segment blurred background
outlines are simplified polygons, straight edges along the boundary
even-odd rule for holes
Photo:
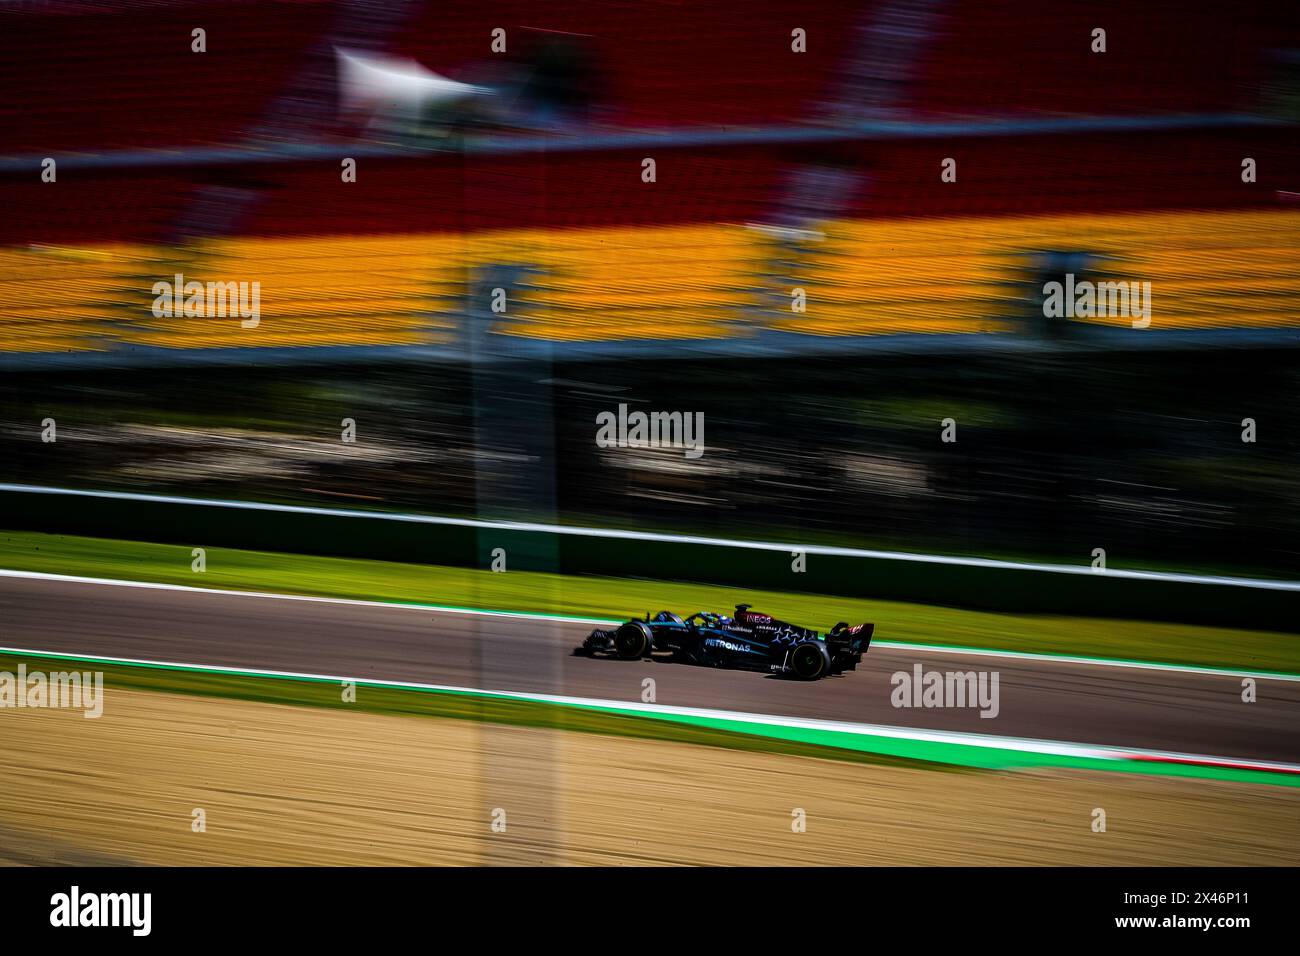
[[[1294,361],[1300,341],[1300,8],[1287,3],[946,0],[494,3],[345,0],[286,2],[51,2],[0,9],[0,482],[567,522],[1085,564],[1103,546],[1112,566],[1179,568],[1290,577],[1300,573],[1300,374]],[[706,454],[597,447],[596,415],[628,408],[704,413]],[[1065,278],[1151,283],[1151,325],[1136,329],[1128,316],[1046,319],[1042,285]],[[158,314],[156,282],[256,283],[257,324],[235,315]],[[343,419],[355,421],[356,443],[340,442]],[[957,442],[940,441],[945,418],[955,421]],[[40,440],[47,418],[57,421],[57,442]]]

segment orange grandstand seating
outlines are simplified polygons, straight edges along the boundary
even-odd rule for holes
[[[1300,209],[915,220],[840,220],[824,223],[821,235],[780,249],[769,232],[740,224],[445,233],[390,236],[212,240],[185,252],[138,245],[38,249],[0,254],[0,323],[5,351],[103,347],[107,342],[180,348],[417,344],[448,341],[465,316],[477,278],[506,260],[526,268],[493,329],[499,334],[561,341],[678,340],[752,335],[759,327],[815,335],[1009,331],[1017,308],[1031,294],[1029,260],[1041,250],[1075,249],[1096,256],[1104,277],[1153,284],[1153,329],[1300,327],[1293,238],[1300,226]],[[237,318],[156,317],[150,310],[152,283],[178,272],[188,280],[258,282],[262,310],[257,328],[243,328]],[[790,309],[795,287],[806,293],[804,312]]]

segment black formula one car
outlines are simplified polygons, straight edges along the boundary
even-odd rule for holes
[[[632,619],[614,629],[595,629],[574,654],[615,656],[626,661],[645,658],[656,652],[670,653],[677,660],[701,665],[773,672],[809,681],[855,669],[868,649],[875,626],[869,622],[852,626],[841,622],[822,638],[817,631],[793,625],[750,610],[750,605],[737,604],[734,617],[701,611],[684,618],[666,610],[642,619]]]

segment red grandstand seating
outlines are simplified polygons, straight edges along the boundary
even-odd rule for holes
[[[1099,0],[1087,3],[1044,3],[1037,0],[964,0],[945,6],[946,12],[909,101],[913,108],[927,114],[972,115],[1029,113],[1103,115],[1229,111],[1255,106],[1254,93],[1265,65],[1264,50],[1300,42],[1300,6],[1263,0],[1235,0],[1231,4],[1209,0]],[[1106,53],[1092,53],[1092,29],[1106,29]]]
[[[251,0],[205,0],[179,4],[53,3],[46,8],[0,9],[0,128],[5,132],[0,150],[7,154],[126,148],[166,148],[207,143],[228,144],[256,122],[265,107],[292,76],[307,48],[320,36],[331,13],[332,0],[304,0],[292,3]],[[206,30],[207,53],[191,52],[191,30]]]
[[[426,4],[397,42],[395,52],[415,58],[432,69],[455,76],[477,67],[491,69],[493,57],[489,48],[493,28],[506,29],[507,57],[518,57],[548,32],[581,36],[592,51],[605,81],[598,97],[612,112],[610,119],[622,125],[651,127],[708,123],[755,124],[806,119],[815,102],[829,93],[836,67],[854,39],[854,24],[871,0],[810,0],[797,4],[756,3],[751,0],[571,0],[565,3],[540,4],[532,0],[452,0]],[[799,27],[807,32],[807,53],[791,52],[791,31]]]
[[[830,162],[861,173],[862,185],[840,216],[874,218],[1056,214],[1077,211],[1240,208],[1276,204],[1279,191],[1296,191],[1300,151],[1286,128],[1253,128],[1230,132],[1193,130],[1157,134],[1121,133],[852,142],[818,148],[772,146],[657,150],[657,183],[642,183],[639,151],[560,152],[491,157],[433,154],[419,159],[364,160],[356,184],[341,184],[335,163],[247,166],[234,175],[216,170],[90,171],[62,177],[56,188],[32,178],[0,178],[0,244],[168,241],[204,185],[242,185],[254,191],[238,226],[241,234],[269,236],[449,232],[503,229],[768,221],[784,196],[790,171],[801,163]],[[940,163],[948,155],[958,159],[958,182],[939,183]],[[1239,169],[1243,155],[1258,160],[1258,182],[1242,183]]]
[[[271,236],[392,233],[515,228],[751,221],[759,218],[776,194],[789,159],[782,150],[665,149],[658,152],[657,183],[641,182],[641,153],[625,151],[556,153],[494,158],[435,154],[420,159],[363,161],[356,184],[341,184],[336,163],[258,166],[227,178],[217,170],[91,171],[61,177],[57,188],[36,179],[0,178],[0,202],[8,212],[0,221],[0,243],[164,241],[172,236],[203,183],[241,183],[257,189],[239,229],[245,234]]]
[[[47,8],[0,11],[0,87],[7,91],[0,109],[5,153],[227,143],[254,125],[272,99],[291,80],[309,48],[325,34],[340,5],[334,0],[271,2],[253,0],[200,0],[160,5],[53,3]],[[835,66],[852,40],[855,17],[862,4],[820,0],[789,9],[734,0],[708,4],[655,0],[541,5],[524,0],[484,3],[461,1],[422,4],[390,49],[452,76],[489,70],[519,55],[548,31],[581,35],[605,68],[597,95],[612,122],[638,126],[708,123],[748,124],[800,120],[834,80]],[[492,28],[508,30],[507,54],[500,58],[489,50]],[[807,53],[791,52],[791,31],[798,26],[808,32]],[[191,52],[191,29],[207,30],[207,53]]]
[[[1286,128],[1247,128],[1233,131],[1102,132],[1062,135],[981,137],[957,140],[899,140],[887,145],[867,144],[846,148],[842,154],[865,171],[872,184],[847,213],[862,217],[1027,215],[1118,210],[1202,209],[1276,205],[1278,190],[1287,190],[1300,172],[1300,147]],[[957,182],[940,183],[941,162],[948,156],[957,160]],[[1243,183],[1240,162],[1248,156],[1257,159],[1258,181]]]

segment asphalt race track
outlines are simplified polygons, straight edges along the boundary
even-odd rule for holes
[[[857,672],[813,683],[663,662],[626,662],[570,656],[590,628],[581,624],[436,612],[425,609],[356,605],[4,577],[0,581],[0,646],[69,653],[244,667],[623,700],[640,702],[644,678],[655,679],[656,703],[1150,749],[1271,761],[1300,762],[1300,682],[1259,679],[1257,703],[1243,703],[1237,677],[872,648]],[[1000,676],[1000,712],[995,719],[980,718],[978,710],[894,708],[890,675],[918,663],[928,670],[996,670]],[[877,637],[888,639],[889,621],[878,621]]]

